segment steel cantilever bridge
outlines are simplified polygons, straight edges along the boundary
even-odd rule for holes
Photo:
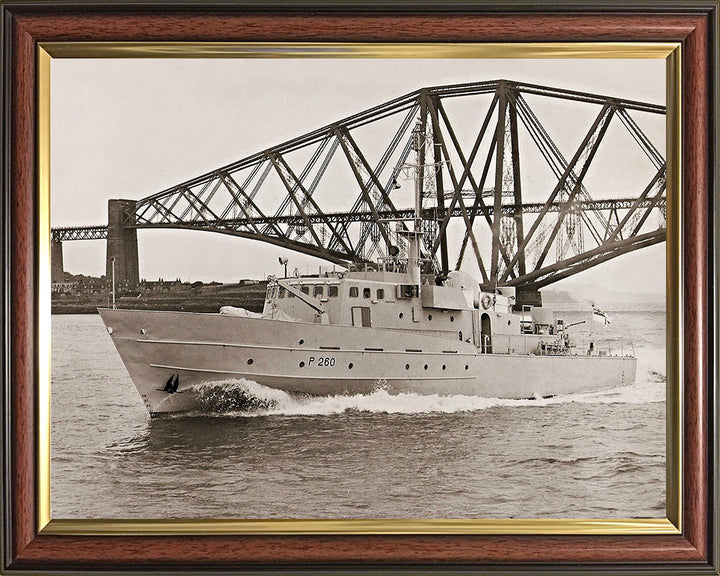
[[[462,268],[477,274],[484,286],[509,285],[532,291],[618,256],[665,240],[666,160],[646,133],[648,124],[664,129],[665,106],[541,86],[503,80],[423,88],[136,201],[110,201],[109,226],[52,229],[53,241],[108,238],[108,257],[120,260],[120,274],[137,283],[137,229],[169,228],[211,231],[264,241],[343,265],[366,265],[406,249],[402,229],[414,215],[414,180],[419,179],[422,201],[423,254],[428,272],[442,273]]]

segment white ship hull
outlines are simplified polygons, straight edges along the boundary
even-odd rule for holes
[[[102,309],[100,313],[127,370],[151,415],[197,409],[193,389],[202,384],[233,379],[247,379],[268,387],[296,394],[325,395],[370,393],[382,386],[391,393],[408,392],[445,395],[459,394],[497,398],[526,398],[602,390],[631,383],[635,380],[636,358],[627,355],[603,356],[584,354],[545,355],[522,353],[481,353],[473,343],[396,329],[344,326],[307,322],[289,322],[265,319],[176,312]],[[177,374],[176,391],[166,392],[166,382]]]

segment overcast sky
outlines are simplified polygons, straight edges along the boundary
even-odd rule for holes
[[[591,92],[656,103],[665,104],[665,64],[663,60],[497,60],[221,59],[217,60],[145,59],[53,59],[51,66],[51,226],[106,225],[108,198],[138,199],[424,86],[505,79]],[[138,232],[141,277],[230,282],[249,277],[259,278],[280,272],[277,256],[289,256],[290,266],[316,272],[319,261],[260,242],[195,231],[143,230]],[[666,243],[618,258],[576,276],[571,282],[596,283],[608,289],[664,292]],[[78,241],[64,243],[64,264],[67,272],[100,275],[104,273],[105,246],[103,241]],[[578,140],[588,128],[576,126],[571,117],[555,116],[543,120],[567,158],[573,150],[562,149],[562,134],[566,131]],[[664,154],[664,125],[641,124]]]

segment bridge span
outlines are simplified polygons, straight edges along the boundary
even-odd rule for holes
[[[119,282],[138,284],[137,230],[156,228],[204,230],[259,240],[344,265],[364,265],[405,250],[404,222],[415,216],[410,176],[414,141],[423,143],[416,152],[422,169],[416,173],[421,192],[422,250],[427,270],[442,273],[462,268],[476,274],[485,288],[507,284],[532,291],[625,253],[665,241],[666,161],[643,127],[653,122],[664,124],[665,106],[499,79],[495,81],[423,88],[139,200],[109,200],[108,225],[53,228],[53,272],[62,271],[62,241],[106,239],[108,276],[113,259]],[[587,110],[587,125],[562,124],[563,108]],[[568,140],[576,144],[564,155]]]

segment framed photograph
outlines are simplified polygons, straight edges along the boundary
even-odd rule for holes
[[[67,571],[257,572],[322,571],[626,572],[717,573],[715,195],[717,167],[717,2],[626,7],[622,4],[463,5],[201,4],[14,2],[3,2],[3,259],[4,288],[3,569],[11,573]]]

